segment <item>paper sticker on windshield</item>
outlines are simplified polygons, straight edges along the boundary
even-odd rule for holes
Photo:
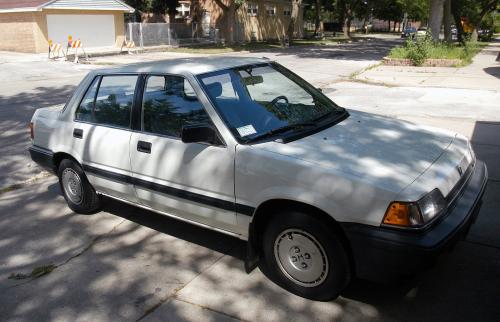
[[[243,137],[257,133],[256,132],[256,131],[252,125],[248,125],[241,127],[237,128],[238,133]]]

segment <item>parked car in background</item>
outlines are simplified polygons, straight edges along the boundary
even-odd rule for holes
[[[36,109],[30,125],[32,138],[31,159],[58,175],[61,190],[70,208],[77,213],[92,213],[98,211],[103,195],[248,241],[248,251],[245,266],[249,272],[260,263],[272,280],[291,292],[314,300],[329,300],[338,296],[354,276],[373,279],[418,273],[432,262],[440,252],[465,235],[477,215],[487,180],[487,170],[484,163],[476,158],[469,141],[460,134],[342,108],[293,72],[267,59],[227,57],[196,58],[144,63],[93,71],[86,76],[65,106]]]
[[[458,31],[455,25],[452,25],[451,28],[451,37],[453,41],[457,40],[458,38]]]
[[[417,31],[418,30],[414,27],[408,27],[404,29],[401,35],[402,38],[414,38]]]
[[[427,27],[419,27],[416,32],[416,37],[418,38],[422,38],[426,36],[428,29]]]
[[[478,39],[481,41],[488,41],[492,39],[493,35],[493,30],[491,29],[479,29],[478,32]]]

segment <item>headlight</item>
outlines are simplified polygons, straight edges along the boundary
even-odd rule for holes
[[[416,228],[423,226],[445,211],[447,204],[441,192],[436,188],[416,202],[401,202],[395,201],[390,204],[383,219],[383,225],[399,226],[403,227]]]

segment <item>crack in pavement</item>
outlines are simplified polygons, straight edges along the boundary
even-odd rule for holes
[[[199,308],[217,313],[218,314],[220,314],[236,320],[246,322],[250,320],[245,320],[240,318],[221,311],[219,311],[209,307],[195,303],[190,302],[186,300],[179,298],[176,296],[175,295],[175,300],[182,302],[199,307]]]
[[[95,236],[85,247],[76,254],[70,257],[61,263],[54,265],[55,266],[52,272],[63,266],[67,264],[74,259],[84,254],[85,253],[104,237],[110,234],[117,229],[120,225],[126,221],[126,219],[122,219],[119,223],[115,225],[107,232],[103,234]],[[31,278],[23,282],[15,284],[5,288],[7,290],[21,286],[29,283],[48,274],[43,275]]]
[[[9,192],[24,188],[32,184],[38,183],[40,181],[51,176],[51,173],[47,171],[44,170],[40,172],[23,181],[1,187],[0,188],[0,195]]]
[[[142,315],[137,319],[136,318],[135,322],[138,322],[142,320],[155,311],[161,306],[166,303],[170,300],[174,299],[178,299],[176,294],[180,291],[201,275],[212,267],[222,259],[222,258],[227,255],[221,254],[213,263],[203,270],[201,271],[197,274],[190,280],[183,285],[175,289],[173,293],[166,296],[150,307],[146,309]]]

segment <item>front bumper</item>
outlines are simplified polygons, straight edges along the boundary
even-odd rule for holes
[[[486,165],[477,159],[472,175],[451,209],[430,227],[422,231],[408,231],[350,223],[342,224],[351,248],[357,276],[362,278],[379,280],[397,276],[414,274],[431,265],[436,257],[444,250],[466,236],[479,211],[488,177]]]

